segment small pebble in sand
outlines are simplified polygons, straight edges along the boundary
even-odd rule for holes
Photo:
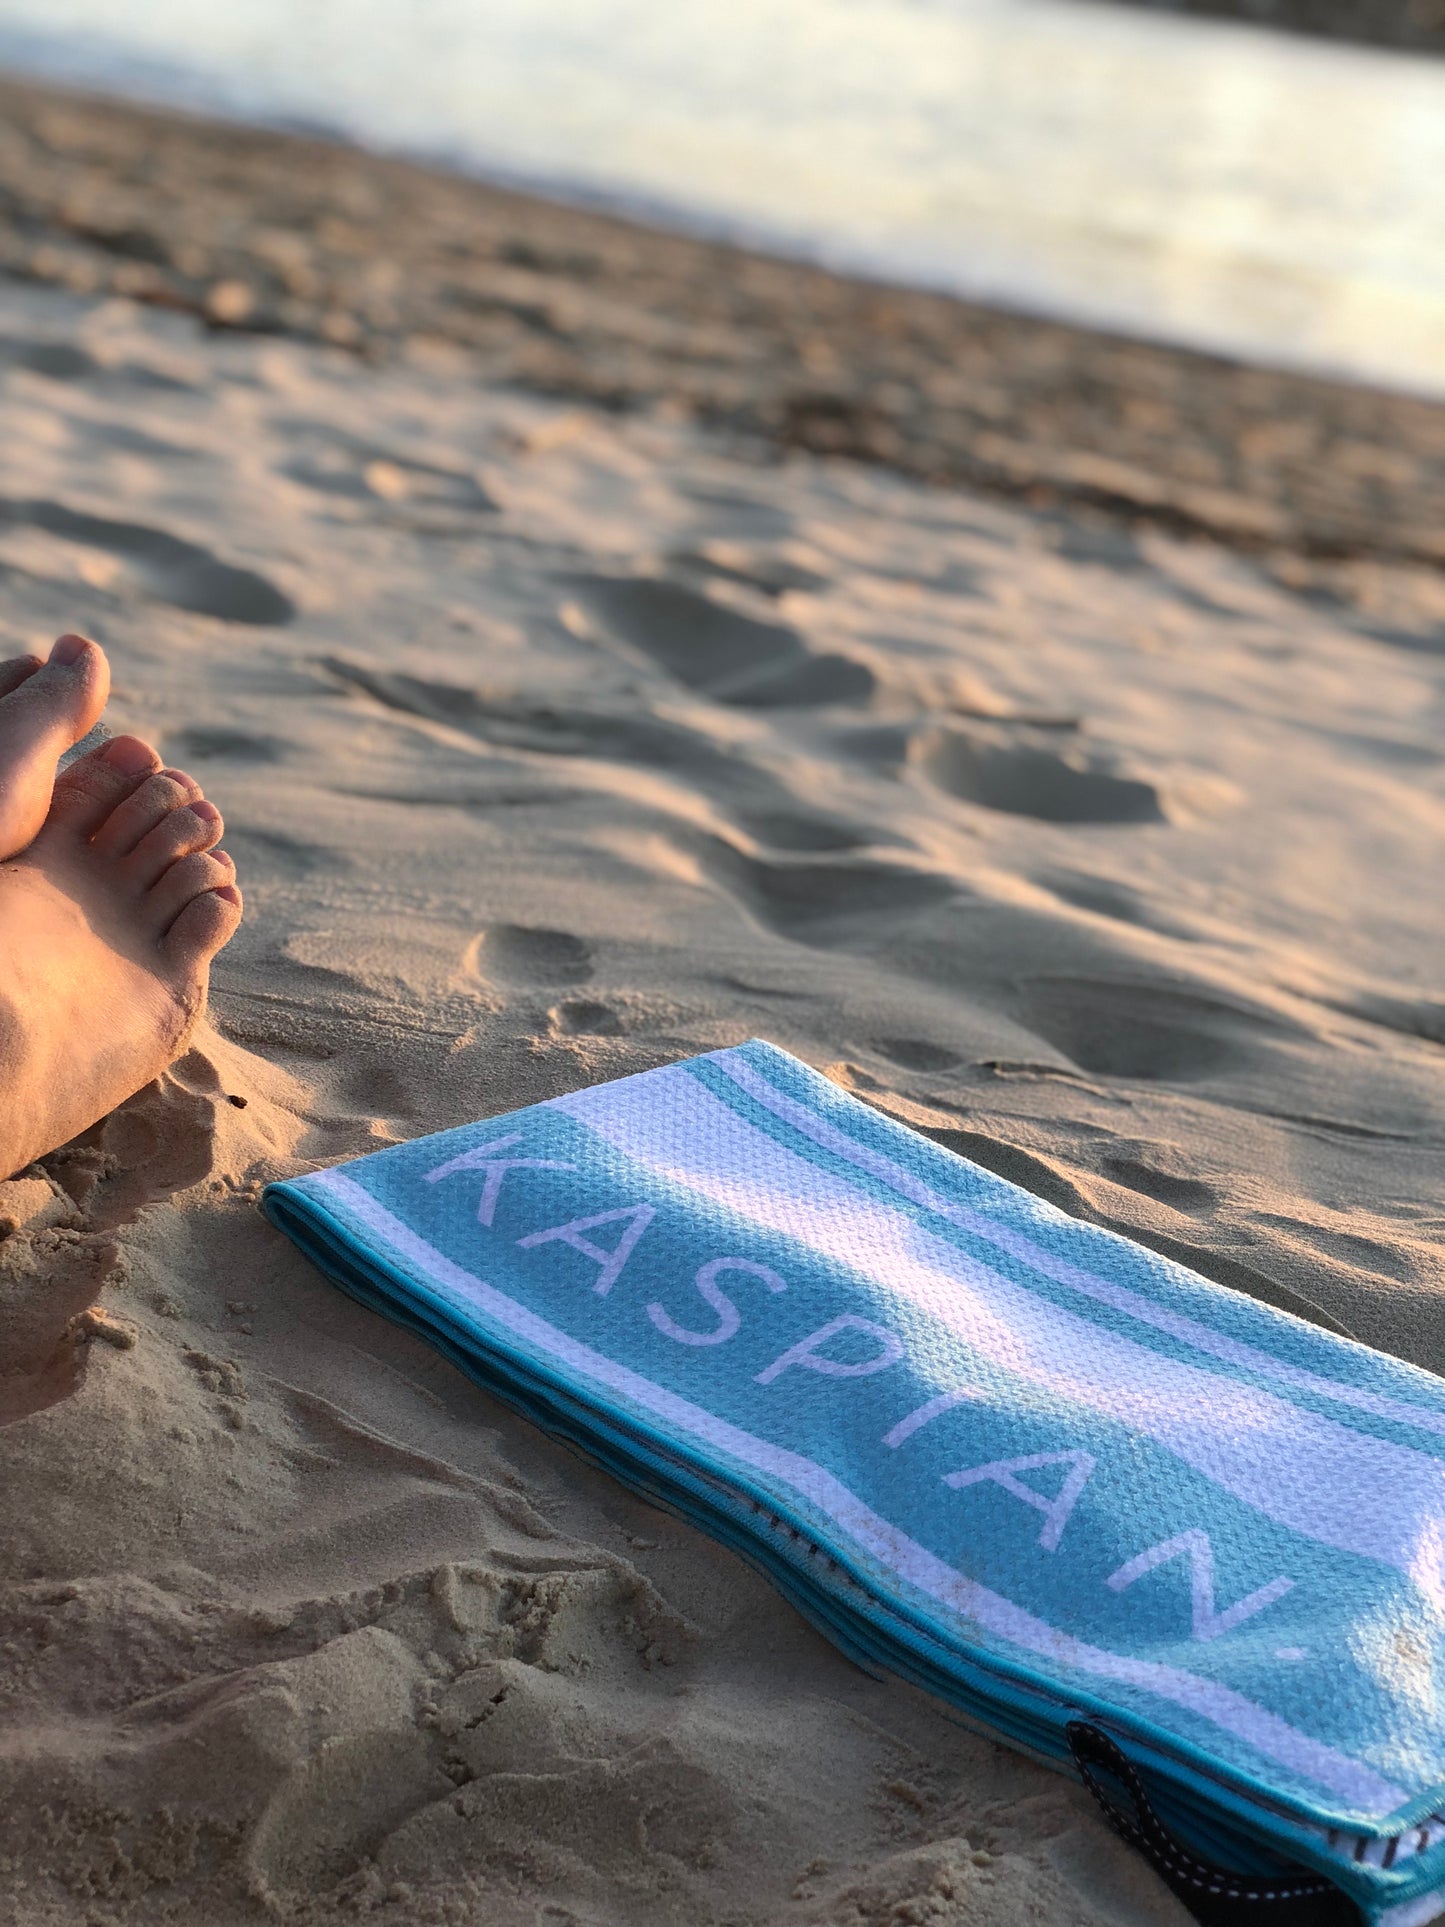
[[[106,1343],[120,1350],[133,1349],[138,1341],[134,1330],[112,1319],[102,1307],[94,1306],[79,1314],[75,1320],[73,1328],[77,1334]]]
[[[205,298],[205,313],[212,322],[225,326],[237,325],[249,316],[255,304],[254,290],[246,283],[233,278],[216,282],[209,290]]]

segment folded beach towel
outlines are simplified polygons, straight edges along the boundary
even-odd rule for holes
[[[263,1208],[341,1287],[431,1341],[492,1392],[755,1562],[848,1654],[918,1682],[998,1737],[1078,1774],[1202,1921],[1421,1925],[1445,1906],[1445,1700],[1438,1674],[1445,1614],[1445,1382],[1223,1288],[1120,1237],[1080,1222],[877,1114],[776,1048],[755,1041],[390,1149],[268,1189]]]

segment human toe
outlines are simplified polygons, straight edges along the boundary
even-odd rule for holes
[[[162,767],[146,777],[116,804],[92,835],[92,845],[99,854],[117,861],[129,856],[169,813],[200,799],[201,786],[182,770]]]
[[[233,936],[242,918],[242,897],[230,859],[221,852],[215,851],[178,862],[149,896],[159,904],[163,898],[183,897],[161,938],[162,948],[179,971],[191,974],[204,969],[211,959]]]
[[[44,663],[32,655],[15,659],[0,667],[0,755],[11,753],[15,747],[27,748],[37,740],[56,741],[56,755],[88,733],[100,716],[109,692],[109,666],[103,650],[89,638],[68,634],[57,639]]]
[[[220,841],[224,827],[220,811],[210,800],[200,796],[167,811],[123,861],[127,881],[140,890],[150,890],[181,859],[209,850]]]
[[[0,859],[26,847],[43,825],[51,802],[59,756],[92,728],[103,709],[109,689],[109,670],[103,650],[86,638],[68,635],[58,639],[44,664],[33,657],[16,658],[0,667]]]
[[[143,900],[144,916],[157,937],[164,936],[176,919],[191,901],[206,892],[235,884],[235,867],[229,856],[221,851],[199,851],[180,858],[172,863],[145,894]]]
[[[73,763],[55,779],[48,829],[88,840],[108,819],[119,804],[160,768],[161,758],[152,746],[133,736],[118,736]]]
[[[43,666],[41,658],[31,653],[17,658],[7,660],[0,664],[0,701],[32,676]]]

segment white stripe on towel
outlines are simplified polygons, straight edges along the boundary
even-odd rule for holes
[[[629,1092],[625,1083],[602,1085],[551,1101],[548,1107],[570,1115],[640,1165],[877,1282],[883,1293],[902,1295],[996,1367],[1045,1391],[1057,1409],[1082,1408],[1142,1432],[1238,1500],[1296,1533],[1402,1570],[1441,1619],[1445,1619],[1445,1466],[1423,1453],[1359,1432],[1258,1387],[1162,1354],[1019,1286],[885,1202],[795,1153],[751,1124],[680,1066],[649,1072],[649,1093]]]
[[[733,1051],[714,1054],[706,1059],[755,1100],[821,1146],[890,1185],[895,1191],[1022,1261],[1042,1275],[1153,1326],[1205,1352],[1275,1380],[1392,1421],[1445,1436],[1445,1413],[1356,1387],[1301,1368],[1211,1329],[1202,1322],[1159,1306],[1144,1295],[1064,1260],[1013,1228],[942,1196],[911,1170],[857,1140],[770,1083]],[[1066,1224],[1076,1222],[1059,1212],[1055,1214]],[[1055,1209],[1037,1200],[1043,1210]]]

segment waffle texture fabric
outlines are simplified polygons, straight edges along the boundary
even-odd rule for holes
[[[490,1391],[761,1566],[836,1643],[868,1667],[904,1674],[1030,1753],[1066,1766],[1070,1721],[1094,1721],[1123,1748],[1166,1820],[1201,1853],[1259,1874],[1299,1864],[1329,1876],[1372,1924],[1419,1927],[1445,1903],[1445,1381],[1227,1290],[1116,1235],[1083,1223],[872,1111],[775,1047],[755,1041],[369,1155],[268,1189],[263,1208],[345,1291],[426,1337]]]

